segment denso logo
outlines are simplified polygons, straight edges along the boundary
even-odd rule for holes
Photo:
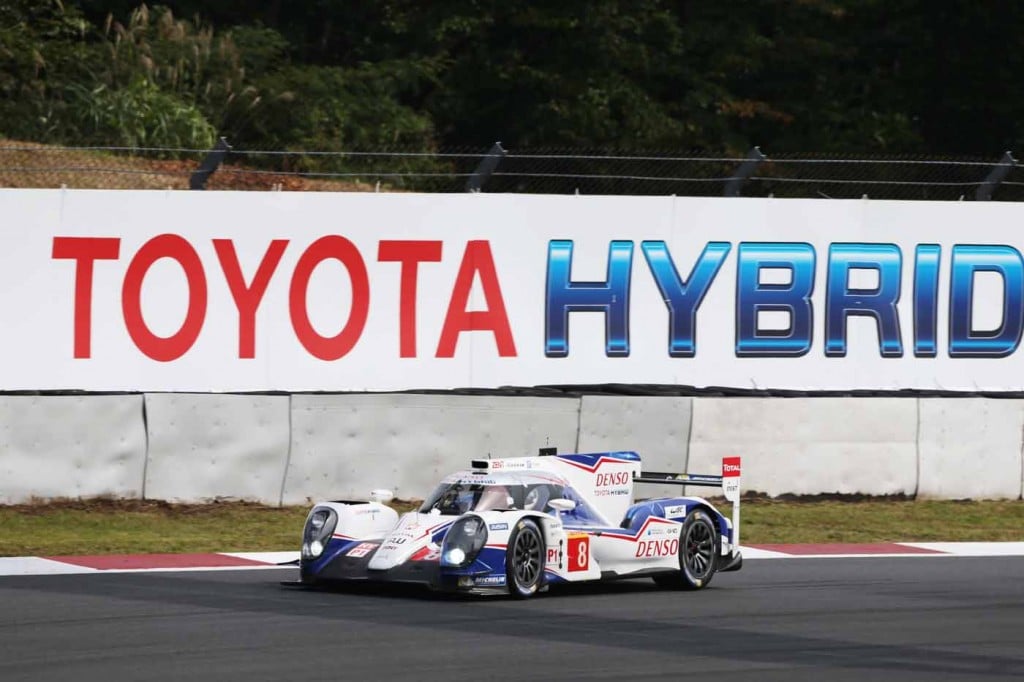
[[[661,540],[638,541],[635,557],[660,557],[673,556],[678,553],[679,543],[679,539],[665,539]]]
[[[597,487],[616,486],[629,484],[631,480],[629,472],[618,472],[616,473],[611,473],[597,474],[595,486]]]

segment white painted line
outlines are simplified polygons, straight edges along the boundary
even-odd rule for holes
[[[838,554],[834,553],[822,554],[782,554],[773,552],[771,556],[752,556],[751,559],[785,559],[789,560],[796,559],[835,559],[868,558],[946,558],[959,556],[954,554],[930,553],[860,553]],[[747,558],[746,551],[744,551],[744,559]]]
[[[97,569],[39,557],[0,557],[0,576],[80,574],[187,572],[255,570],[270,570],[289,567],[278,565],[298,558],[298,551],[279,551],[275,552],[227,552],[219,554],[255,561],[259,564],[235,566],[157,567],[153,568]],[[868,553],[788,554],[783,552],[752,547],[740,547],[745,560],[780,559],[828,559],[970,557],[1024,556],[1024,542],[906,542],[893,544],[927,550],[936,553]]]
[[[276,570],[290,568],[286,566],[280,566],[269,564],[261,565],[219,566],[191,567],[167,567],[149,568],[105,569],[94,572],[98,574],[127,573],[156,573],[167,572],[180,573],[230,571]]]
[[[37,557],[0,557],[0,575],[35,575],[95,573],[96,569],[84,567]]]
[[[740,551],[744,559],[757,559],[780,558],[791,558],[793,555],[780,552],[752,547],[747,547],[741,546]]]
[[[294,561],[299,559],[299,551],[278,551],[276,552],[240,552],[219,553],[226,556],[230,556],[249,560],[262,562],[268,564],[277,564]]]
[[[932,550],[958,556],[1024,556],[1024,542],[938,542],[936,543],[898,543],[906,546]]]

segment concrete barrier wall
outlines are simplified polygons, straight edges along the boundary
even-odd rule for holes
[[[914,495],[917,487],[917,400],[896,398],[695,398],[689,465],[692,471],[717,471],[723,456],[738,455],[743,457],[743,489],[763,492],[769,495],[826,493],[887,495],[898,494]]]
[[[555,446],[562,452],[631,449],[642,453],[645,469],[717,473],[722,455],[743,456],[743,489],[772,495],[833,493],[902,494],[936,498],[1020,498],[1024,489],[1024,400],[901,398],[697,398],[592,396],[560,398],[394,394],[299,395],[150,394],[139,396],[0,397],[0,504],[18,503],[34,498],[109,496],[190,501],[224,498],[256,500],[272,504],[304,504],[314,499],[366,498],[370,489],[389,486],[402,498],[423,498],[444,474],[466,466],[472,458],[534,453],[538,447]],[[674,487],[643,487],[644,497],[676,493]],[[709,494],[709,489],[692,489],[692,494]]]
[[[642,455],[644,469],[652,471],[687,471],[693,399],[680,397],[585,396],[581,398],[578,452],[596,452],[610,450],[634,450]],[[638,494],[648,497],[671,496],[680,494],[677,486],[644,485]]]
[[[933,498],[1019,498],[1022,494],[1022,435],[1024,431],[1024,401],[978,399],[939,399],[919,401],[920,416],[919,457],[920,469],[919,496]]]
[[[152,499],[187,501],[231,498],[278,503],[288,458],[290,431],[289,396],[275,396],[211,394],[146,394],[145,400],[149,446],[145,480],[145,496]]]
[[[27,502],[33,498],[86,497],[109,496],[120,498],[140,498],[143,493],[143,475],[146,458],[146,432],[143,417],[143,397],[130,396],[60,396],[56,397],[0,396],[0,504]]]
[[[544,444],[559,445],[564,452],[575,448],[579,419],[579,399],[567,398],[491,397],[402,394],[371,395],[297,395],[292,398],[292,455],[285,481],[283,498],[284,504],[301,504],[313,499],[338,498],[365,499],[373,488],[390,488],[401,498],[423,498],[436,486],[440,478],[454,470],[468,467],[473,458],[511,456],[533,452]]]

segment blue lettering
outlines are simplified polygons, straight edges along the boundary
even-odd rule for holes
[[[915,272],[913,305],[914,317],[914,354],[918,357],[935,357],[937,353],[937,313],[941,247],[934,244],[919,244],[915,251]]]
[[[680,277],[664,241],[645,241],[640,245],[669,312],[669,356],[674,357],[693,357],[696,352],[695,340],[696,334],[696,312],[731,248],[729,242],[710,242],[705,247],[685,282]]]
[[[569,314],[573,312],[602,312],[606,316],[606,355],[610,357],[625,357],[629,355],[629,303],[633,242],[615,240],[610,243],[606,282],[575,282],[570,280],[573,246],[572,240],[553,240],[549,243],[546,294],[545,356],[550,357],[565,357],[569,354],[568,331]]]
[[[744,243],[739,244],[737,273],[736,332],[736,355],[740,357],[767,356],[783,357],[804,355],[811,349],[813,312],[811,300],[814,284],[815,254],[814,247],[806,243]],[[757,315],[764,311],[780,311],[789,314],[789,325],[787,329],[760,329]],[[760,283],[761,269],[786,269],[790,274],[788,283]]]
[[[831,357],[846,356],[846,320],[849,315],[874,317],[878,330],[881,357],[899,357],[903,355],[898,312],[896,305],[900,298],[902,257],[899,247],[893,244],[830,244],[826,295],[826,330],[825,355]],[[850,270],[870,269],[878,271],[878,286],[873,289],[851,289],[848,280]]]
[[[950,305],[950,328],[949,355],[954,358],[973,357],[1004,357],[1014,352],[1020,343],[1024,320],[1024,263],[1018,249],[1004,245],[955,245],[952,250]],[[1001,326],[991,331],[974,331],[973,324],[974,275],[978,272],[995,272],[1002,276],[1004,292]]]

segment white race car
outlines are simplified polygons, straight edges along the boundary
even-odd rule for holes
[[[320,502],[310,511],[303,530],[299,585],[314,586],[339,581],[415,582],[438,590],[529,597],[559,583],[650,577],[660,586],[697,590],[707,586],[716,572],[738,570],[743,563],[739,547],[739,457],[724,458],[722,476],[641,471],[641,458],[634,452],[555,454],[553,447],[536,456],[472,461],[471,468],[447,476],[417,510],[401,515],[383,503],[390,500],[390,491],[376,491],[369,502]],[[645,483],[720,486],[733,507],[730,519],[701,497],[673,497],[634,502],[634,485]]]

